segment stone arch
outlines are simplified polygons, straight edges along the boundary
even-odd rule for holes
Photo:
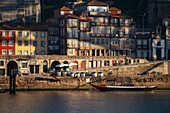
[[[55,66],[61,63],[58,61],[53,61],[51,65],[51,69],[60,70],[62,69],[59,67],[57,67]]]
[[[81,69],[85,69],[86,63],[85,65],[85,61],[82,61],[81,64]]]
[[[17,65],[16,61],[9,61],[7,65],[7,76],[12,76],[10,75],[14,74],[18,72],[18,63]]]
[[[48,62],[49,61],[45,60],[43,62],[43,72],[47,72],[48,70]]]
[[[74,64],[73,69],[78,69],[78,65],[75,65]],[[73,63],[77,63],[78,64],[78,62],[77,61],[73,61]]]

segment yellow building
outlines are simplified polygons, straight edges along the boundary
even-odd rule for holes
[[[16,29],[16,35],[15,33],[16,37],[15,42],[16,42],[15,49],[16,55],[47,55],[48,51],[47,53],[47,38],[48,34],[47,36],[47,30],[45,29],[35,27],[37,28],[31,28],[20,26],[19,25]]]

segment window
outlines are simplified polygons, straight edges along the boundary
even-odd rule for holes
[[[101,44],[104,44],[104,39],[101,39]]]
[[[120,45],[124,45],[124,40],[123,39],[119,39]]]
[[[89,47],[90,45],[90,43],[88,42],[86,42],[86,46]]]
[[[22,68],[27,68],[27,63],[22,63]]]
[[[18,50],[18,55],[22,55],[22,50]]]
[[[93,12],[94,12],[94,9],[90,10]]]
[[[106,44],[109,44],[109,39],[106,39]]]
[[[121,38],[124,34],[124,30],[122,29],[120,29],[120,36]]]
[[[33,46],[36,47],[37,47],[37,41],[33,41]]]
[[[9,31],[9,37],[13,37],[13,31]]]
[[[61,11],[61,15],[64,15],[64,11]]]
[[[0,69],[0,76],[4,76],[5,74],[5,69]],[[0,18],[0,20],[1,20],[1,19]]]
[[[168,30],[168,35],[170,35],[170,27]]]
[[[147,40],[143,40],[143,45],[147,45]]]
[[[33,54],[36,55],[38,54],[38,51],[36,50],[35,49]]]
[[[95,33],[95,28],[93,26],[92,31],[92,33]]]
[[[28,50],[24,50],[24,55],[28,55]]]
[[[26,37],[28,37],[28,32],[26,30],[24,33],[25,38]]]
[[[101,28],[101,33],[104,34],[104,28]]]
[[[13,40],[9,40],[9,46],[13,46]]]
[[[24,46],[28,46],[28,40],[24,40]]]
[[[7,40],[2,40],[2,46],[7,46]]]
[[[7,55],[7,50],[2,50],[2,55]]]
[[[168,45],[170,48],[170,40],[168,40]]]
[[[33,36],[36,37],[37,37],[37,32],[33,32]]]
[[[147,52],[143,52],[143,57],[146,58],[147,58]]]
[[[19,31],[18,33],[18,37],[22,37],[22,31]]]
[[[97,33],[100,33],[100,28],[97,28]]]
[[[22,46],[22,40],[18,40],[18,46]]]
[[[140,58],[141,56],[141,52],[137,52],[137,57]]]
[[[97,40],[97,44],[100,44],[100,40],[98,38]]]
[[[73,50],[69,50],[69,54],[72,55],[73,54]]]
[[[5,37],[7,36],[7,32],[6,31],[2,31],[2,36]]]
[[[95,39],[92,39],[92,44],[95,44]]]
[[[126,45],[129,45],[129,41],[130,40],[126,39]]]
[[[0,61],[0,66],[4,66],[4,61]]]
[[[41,50],[41,55],[45,55],[45,50]]]
[[[122,20],[124,19],[120,19],[120,26],[123,26],[124,21]]]
[[[41,32],[41,37],[44,38],[45,36],[45,32]]]
[[[45,41],[41,41],[41,47],[45,47]]]
[[[106,28],[106,33],[109,34],[109,28]]]
[[[9,50],[9,55],[13,55],[13,50]]]

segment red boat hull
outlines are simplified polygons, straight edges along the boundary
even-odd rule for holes
[[[92,86],[96,88],[101,91],[150,91],[157,88],[159,86],[111,86],[101,85],[97,85],[89,84]]]

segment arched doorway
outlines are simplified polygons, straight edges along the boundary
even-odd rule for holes
[[[57,67],[55,66],[61,63],[58,61],[54,61],[53,63],[52,61],[51,68],[52,69],[59,70],[60,72],[61,68],[59,67]]]
[[[85,61],[82,61],[81,64],[81,69],[85,69]]]
[[[78,65],[74,65],[73,68],[74,69],[78,69]],[[78,62],[76,61],[74,61],[72,62],[78,64]]]
[[[44,73],[48,71],[48,63],[45,59],[43,62],[43,71]]]
[[[13,74],[18,72],[18,64],[14,61],[10,61],[7,65],[7,76],[9,76],[13,75]]]

